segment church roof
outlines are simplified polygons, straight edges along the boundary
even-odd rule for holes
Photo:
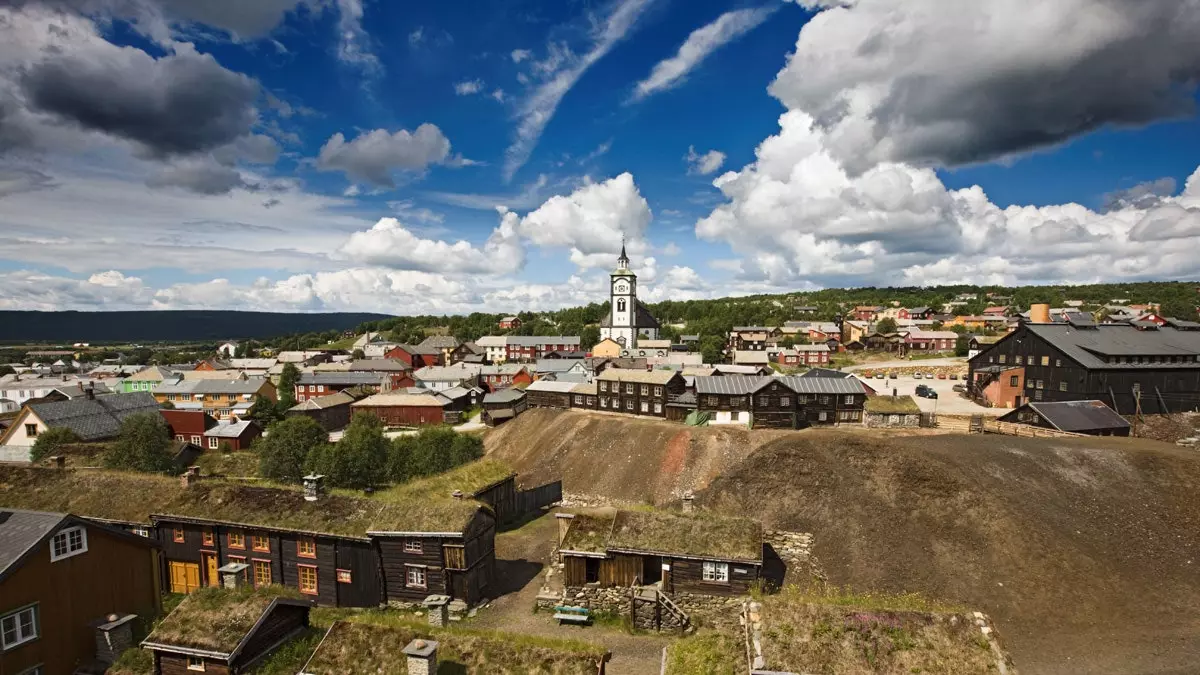
[[[650,328],[657,329],[662,328],[660,323],[643,304],[640,300],[635,300],[636,306],[636,311],[634,319],[634,329]],[[612,328],[611,316],[610,312],[601,320],[600,327],[605,328]]]

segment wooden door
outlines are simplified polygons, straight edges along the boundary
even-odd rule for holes
[[[220,584],[218,569],[218,563],[216,554],[212,553],[203,553],[204,560],[205,578],[206,585],[210,587],[218,587]]]
[[[190,594],[200,587],[200,564],[171,561],[169,565],[171,588],[172,593]]]

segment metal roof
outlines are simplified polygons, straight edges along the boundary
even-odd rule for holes
[[[121,421],[134,414],[145,412],[156,412],[160,409],[153,396],[146,391],[126,394],[112,394],[91,399],[81,398],[58,402],[29,404],[30,410],[50,428],[65,427],[70,429],[83,441],[99,440],[116,436],[120,428]]]
[[[40,543],[66,518],[66,514],[30,511],[0,508],[0,575],[4,574],[9,567],[24,557],[29,550]]]
[[[298,404],[290,409],[294,411],[313,410],[319,410],[349,404],[354,402],[354,397],[342,392],[308,399],[303,402]]]
[[[695,389],[698,394],[745,395],[753,393],[774,379],[766,376],[753,376],[732,375],[728,376],[699,376],[695,378]]]
[[[674,377],[678,375],[678,371],[672,370],[656,370],[650,371],[613,368],[608,368],[596,377],[597,380],[664,385],[671,381]]]
[[[496,403],[507,403],[519,401],[525,397],[525,392],[519,389],[513,388],[509,388],[495,392],[486,394],[483,399],[483,404]]]
[[[571,392],[577,387],[578,383],[569,381],[557,381],[539,380],[526,387],[526,391],[540,391],[564,393]]]
[[[1128,324],[1100,324],[1090,328],[1081,329],[1068,324],[1025,324],[1028,331],[1045,340],[1085,367],[1111,369],[1198,369],[1200,364],[1190,358],[1200,355],[1200,331],[1180,330],[1164,326],[1154,330],[1142,330]],[[1188,357],[1187,361],[1172,363],[1117,363],[1105,361],[1105,357],[1153,356],[1158,357]],[[1014,333],[1005,339],[1013,339]]]
[[[1057,429],[1066,432],[1078,432],[1099,429],[1121,429],[1130,427],[1130,423],[1101,401],[1095,400],[1084,400],[1082,401],[1048,402],[1030,402],[1026,404]],[[1015,413],[1010,413],[1004,417],[1011,416]]]
[[[414,372],[413,377],[421,381],[459,381],[477,378],[484,367],[480,365],[460,363],[452,366],[429,366],[421,368]]]
[[[414,406],[443,407],[446,403],[432,393],[426,394],[398,394],[394,393],[374,395],[352,404],[352,407],[410,407]]]
[[[864,394],[865,390],[862,382],[854,378],[811,377],[807,378],[795,376],[780,377],[768,376],[745,376],[729,375],[731,376],[695,377],[695,387],[698,394],[746,395],[754,393],[764,386],[773,382],[779,382],[797,394]]]
[[[586,367],[582,359],[538,359],[533,370],[540,373],[559,372],[565,372],[577,366]]]
[[[296,384],[305,385],[378,385],[387,379],[387,375],[374,372],[348,372],[327,371],[323,372],[301,373]]]
[[[205,435],[226,438],[238,438],[254,423],[246,419],[235,423],[221,423],[205,431]]]
[[[364,359],[354,360],[350,362],[347,369],[353,372],[401,372],[411,370],[410,366],[402,361],[395,359],[377,358],[379,359]]]

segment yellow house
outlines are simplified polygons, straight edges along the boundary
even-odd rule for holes
[[[235,380],[186,380],[173,384],[161,385],[152,393],[159,403],[169,402],[177,409],[203,410],[220,420],[228,419],[233,416],[243,417],[257,400],[264,399],[273,402],[277,400],[276,387],[268,378],[250,378]]]
[[[591,351],[592,357],[616,358],[620,357],[623,347],[616,341],[610,338],[605,338],[594,346]]]

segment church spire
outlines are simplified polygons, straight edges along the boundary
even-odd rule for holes
[[[624,236],[622,236],[622,243],[620,255],[618,259],[618,267],[621,269],[628,269],[630,262],[626,253],[625,240]]]

